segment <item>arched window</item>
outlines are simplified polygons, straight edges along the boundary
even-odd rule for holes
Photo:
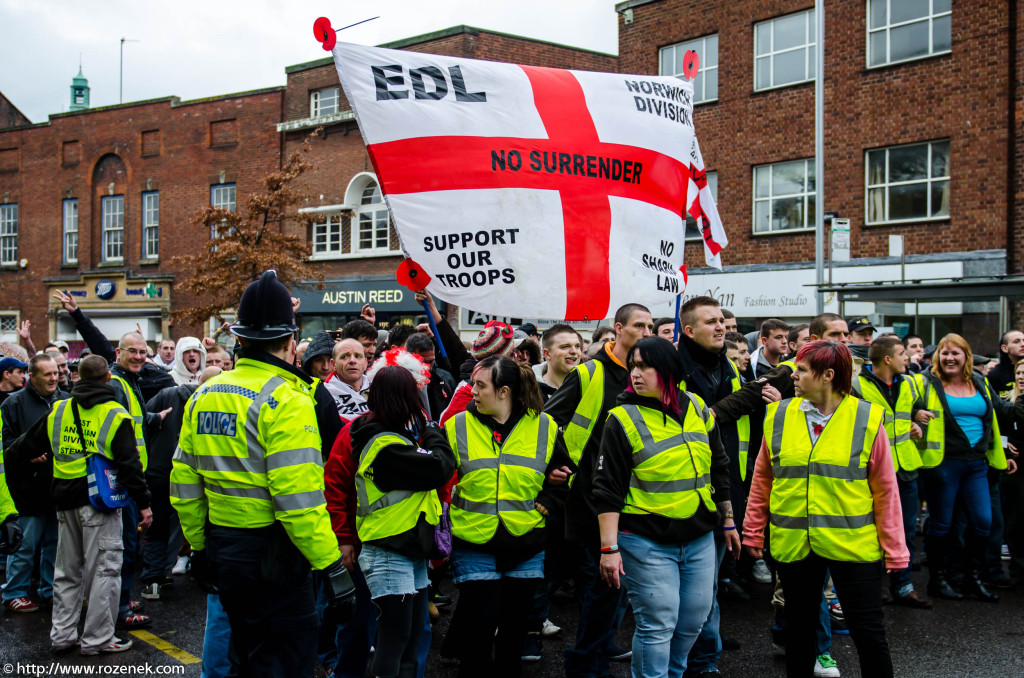
[[[361,190],[359,205],[356,211],[357,219],[355,236],[356,240],[354,250],[359,252],[386,251],[390,250],[390,222],[388,209],[383,200],[379,185],[374,179],[368,179]]]

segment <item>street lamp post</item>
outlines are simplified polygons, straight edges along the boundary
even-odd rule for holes
[[[120,39],[120,68],[119,91],[119,103],[123,103],[123,47],[126,42],[140,42],[140,40],[134,39],[128,39],[122,36]]]

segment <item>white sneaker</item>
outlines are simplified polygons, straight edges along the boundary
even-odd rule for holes
[[[122,640],[115,636],[111,640],[109,644],[103,647],[95,649],[82,649],[80,654],[87,656],[95,656],[104,653],[117,653],[127,651],[132,647],[133,643],[131,639]]]
[[[150,600],[160,600],[160,584],[155,582],[154,583],[148,584],[142,587],[141,594],[142,598]]]
[[[541,632],[544,637],[550,637],[558,635],[562,630],[562,628],[554,624],[547,619],[545,619]]]
[[[840,673],[837,664],[830,654],[826,653],[816,657],[813,675],[817,678],[840,678]]]
[[[765,562],[762,558],[755,561],[752,570],[752,576],[756,583],[767,584],[772,583],[772,575]]]
[[[179,556],[172,570],[172,574],[181,575],[186,574],[189,561],[189,556]]]

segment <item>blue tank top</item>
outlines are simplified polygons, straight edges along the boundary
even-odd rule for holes
[[[947,392],[947,400],[950,413],[964,433],[972,447],[980,442],[984,433],[984,424],[983,420],[987,407],[985,399],[980,393],[976,392],[972,397],[958,397],[950,396]]]

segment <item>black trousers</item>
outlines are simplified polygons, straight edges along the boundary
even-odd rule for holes
[[[541,580],[504,577],[500,580],[468,581],[458,584],[459,598],[454,615],[461,620],[458,626],[459,655],[461,659],[458,678],[517,678],[521,673],[523,644],[525,639],[527,618],[537,584]],[[457,623],[453,617],[453,626]]]
[[[253,529],[231,528],[207,524],[207,553],[214,568],[221,601],[228,616],[239,666],[233,667],[233,674],[244,677],[310,676],[314,672],[318,625],[312,575],[309,563],[291,542],[279,522],[269,527]]]
[[[777,562],[777,568],[785,597],[787,622],[786,653],[787,677],[792,678],[812,677],[817,653],[816,626],[818,621],[822,591],[821,586],[826,570],[830,571],[847,624],[859,655],[861,675],[873,678],[885,678],[893,676],[893,669],[885,632],[881,603],[882,562],[858,563],[825,559],[812,552],[806,559],[794,562]]]
[[[999,484],[1004,518],[1004,537],[1009,549],[1011,557],[1009,568],[1011,576],[1018,577],[1024,576],[1024,470],[1012,475],[1003,474]]]

